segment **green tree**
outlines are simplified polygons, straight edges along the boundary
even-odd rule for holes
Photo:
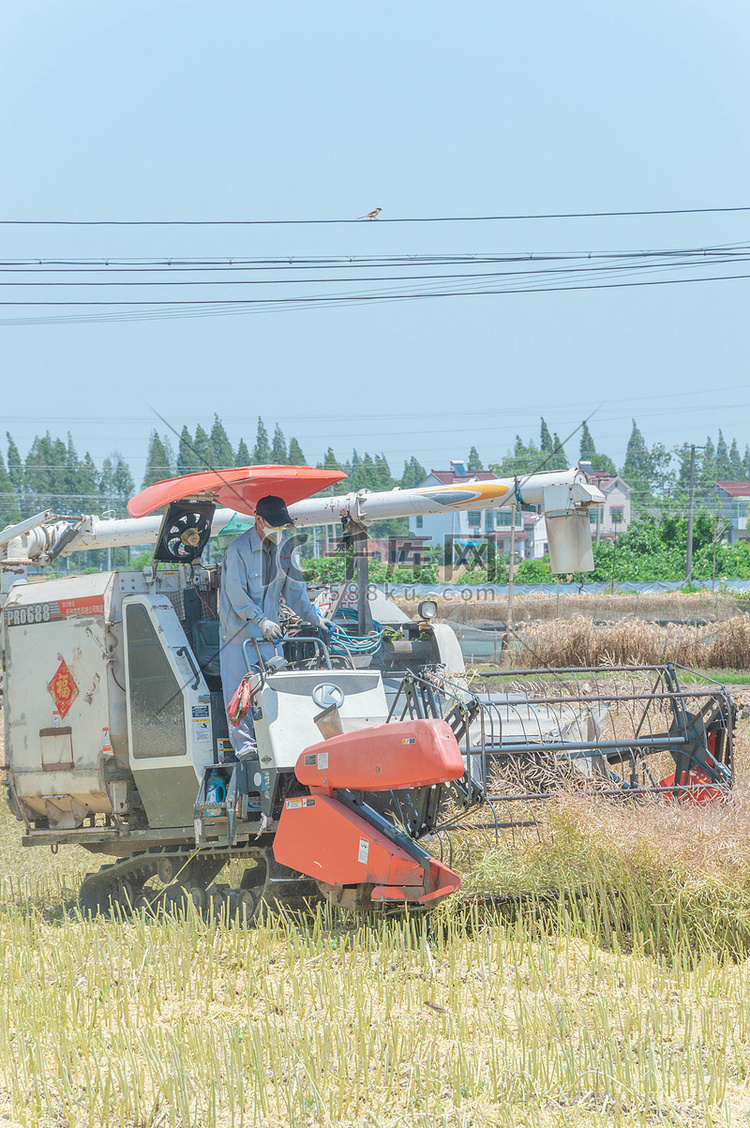
[[[199,423],[196,428],[193,444],[193,454],[197,465],[196,468],[202,470],[215,469],[213,450],[210,438],[205,429]]]
[[[210,441],[213,457],[212,466],[216,469],[228,469],[234,466],[234,453],[224,427],[216,413],[210,435]]]
[[[542,461],[541,452],[533,440],[526,445],[518,434],[515,440],[513,451],[509,451],[499,464],[491,464],[489,468],[500,477],[521,477],[535,471]]]
[[[118,499],[121,507],[125,508],[128,500],[132,497],[135,492],[135,483],[129,466],[119,453],[115,453],[114,458],[114,467],[112,477],[112,484],[115,495]]]
[[[285,437],[278,423],[275,425],[273,440],[270,453],[270,462],[274,465],[288,465],[288,456]]]
[[[114,452],[105,458],[99,478],[99,489],[102,506],[107,509],[114,509],[120,515],[124,515],[128,499],[134,495],[135,487],[131,472],[127,464],[118,452]]]
[[[17,521],[20,516],[17,494],[11,476],[6,468],[2,454],[0,454],[0,529]]]
[[[553,453],[546,465],[544,469],[553,470],[568,469],[568,461],[564,446],[557,433],[553,433]]]
[[[61,439],[53,440],[48,430],[42,437],[36,435],[24,462],[24,486],[25,504],[29,509],[28,516],[33,511],[48,507],[57,508],[62,505],[69,492],[68,485],[68,449]]]
[[[266,465],[271,463],[271,454],[267,430],[260,416],[259,415],[255,444],[252,455],[252,461],[254,465]]]
[[[700,481],[701,488],[705,489],[714,485],[718,477],[717,473],[716,456],[715,448],[712,439],[707,436],[699,466],[700,470],[696,466],[696,480]]]
[[[193,448],[193,441],[187,426],[183,426],[180,436],[178,448],[176,469],[178,475],[184,475],[206,469],[196,454]]]
[[[580,461],[590,461],[594,470],[599,470],[615,476],[617,472],[614,462],[608,456],[597,451],[588,425],[586,421],[582,422],[579,452]]]
[[[170,476],[171,468],[169,464],[168,454],[163,441],[154,429],[150,437],[145,471],[141,489],[143,489]]]
[[[644,439],[634,419],[631,432],[626,451],[626,455],[621,474],[622,478],[632,488],[633,492],[631,496],[632,502],[636,507],[645,507],[653,500],[651,490],[651,482],[654,472],[654,464]]]
[[[300,444],[296,438],[292,437],[290,441],[288,453],[288,464],[294,466],[302,466],[306,465],[306,460]]]
[[[729,450],[721,429],[719,429],[715,455],[716,475],[718,480],[731,480],[731,469],[729,455]]]
[[[734,438],[729,452],[729,459],[731,476],[730,480],[737,481],[744,480],[744,466],[742,457],[740,456],[736,438]]]
[[[375,455],[374,462],[375,474],[373,479],[375,483],[372,488],[379,491],[387,491],[391,490],[395,487],[396,482],[392,475],[388,462],[384,454]]]
[[[235,460],[235,467],[247,467],[251,465],[251,456],[244,438],[241,438],[238,445]]]
[[[16,494],[19,495],[23,487],[24,474],[23,465],[19,451],[10,433],[6,433],[6,437],[8,444],[8,471]]]
[[[341,465],[337,459],[333,450],[330,446],[326,452],[322,464],[318,464],[318,468],[343,471],[349,473],[350,467]],[[350,492],[355,488],[348,476],[333,485],[333,492],[338,494]]]
[[[467,470],[471,473],[483,471],[484,467],[475,446],[472,446],[470,450],[467,462]]]
[[[85,511],[96,498],[99,491],[99,472],[89,452],[86,452],[85,456],[79,463],[77,469],[77,483],[79,495],[83,504],[81,508]]]
[[[404,470],[400,484],[403,489],[417,488],[427,478],[427,473],[425,469],[415,456],[412,456],[408,462],[404,461]]]

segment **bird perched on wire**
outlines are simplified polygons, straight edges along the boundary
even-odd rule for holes
[[[377,218],[382,210],[381,208],[377,208],[369,213],[359,218],[363,220],[368,219],[373,220]]]

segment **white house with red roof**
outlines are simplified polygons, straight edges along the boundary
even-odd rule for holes
[[[725,539],[731,544],[743,540],[750,540],[750,529],[748,529],[748,518],[750,506],[750,481],[723,481],[718,481],[709,489],[703,495],[711,510],[716,510],[718,519],[729,524]]]

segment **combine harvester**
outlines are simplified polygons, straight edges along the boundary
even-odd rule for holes
[[[366,528],[377,519],[458,509],[544,504],[553,572],[579,572],[593,568],[588,507],[603,500],[579,470],[536,474],[523,480],[473,481],[447,487],[313,497],[345,475],[302,467],[253,467],[193,474],[151,486],[131,500],[126,521],[39,514],[0,533],[8,801],[23,829],[24,845],[77,844],[112,861],[84,879],[78,901],[87,914],[135,905],[174,909],[192,900],[196,908],[250,921],[262,905],[296,905],[314,894],[349,909],[430,907],[458,889],[459,877],[437,856],[458,817],[486,804],[494,829],[520,820],[497,815],[515,802],[543,800],[570,774],[608,793],[722,794],[731,783],[732,706],[721,687],[681,690],[674,667],[620,671],[498,671],[475,693],[466,676],[459,644],[449,624],[434,622],[435,603],[422,603],[417,622],[367,584]],[[205,547],[238,513],[252,518],[257,501],[268,493],[284,498],[298,527],[341,522],[351,561],[347,583],[332,600],[336,629],[330,646],[310,628],[283,639],[284,657],[265,662],[246,645],[247,670],[255,672],[252,706],[258,756],[235,759],[221,693],[217,601],[222,569],[199,563]],[[137,545],[155,543],[153,567],[28,583],[25,571],[82,550]],[[246,863],[239,887],[231,890],[217,879],[233,858]],[[647,765],[668,755],[673,777],[656,783]],[[354,610],[340,606],[345,587],[355,593]]]

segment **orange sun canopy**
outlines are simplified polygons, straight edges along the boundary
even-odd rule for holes
[[[311,496],[345,478],[343,471],[323,470],[302,466],[273,466],[267,465],[221,470],[202,471],[154,483],[138,493],[128,502],[128,510],[133,518],[144,517],[174,501],[184,499],[213,501],[219,506],[250,516],[254,516],[256,503],[263,497],[269,495],[279,497],[288,505]]]

